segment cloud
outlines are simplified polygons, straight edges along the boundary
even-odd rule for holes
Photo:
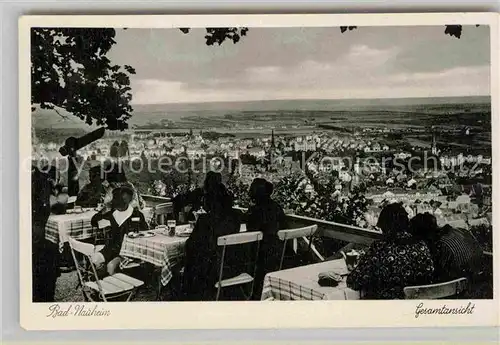
[[[430,73],[400,73],[380,75],[376,78],[367,78],[362,69],[356,71],[347,66],[340,68],[332,64],[325,64],[312,61],[306,61],[291,72],[275,66],[247,69],[247,85],[240,82],[221,80],[216,80],[206,83],[204,87],[192,88],[181,82],[154,80],[141,80],[134,87],[134,103],[139,104],[178,103],[258,100],[289,99],[334,99],[367,98],[440,97],[486,95],[490,94],[489,80],[490,76],[489,66],[462,67],[447,69],[442,71]],[[228,87],[229,82],[233,87]]]
[[[410,35],[413,29],[407,27],[403,29],[396,28],[369,30],[342,35],[337,31],[303,29],[299,32],[286,29],[260,30],[264,36],[257,37],[258,29],[252,29],[253,34],[238,44],[221,47],[200,46],[199,38],[191,42],[193,36],[187,35],[188,41],[179,45],[173,43],[178,36],[171,34],[168,47],[160,52],[169,58],[163,62],[150,65],[143,61],[132,81],[134,96],[133,103],[140,104],[285,99],[321,99],[423,97],[486,95],[490,94],[489,49],[481,49],[475,52],[481,57],[476,59],[473,54],[464,53],[475,44],[481,48],[484,42],[478,32],[468,30],[469,34],[476,34],[475,41],[459,40],[451,41],[444,35],[433,37],[431,28],[420,29],[422,33],[415,42]],[[148,68],[147,73],[140,71]],[[153,53],[148,51],[147,56]]]

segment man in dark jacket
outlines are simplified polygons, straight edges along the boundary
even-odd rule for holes
[[[59,255],[57,245],[45,239],[45,227],[51,212],[51,195],[56,182],[51,174],[40,170],[36,167],[32,167],[32,294],[33,302],[53,302],[54,298],[56,281],[59,274],[57,259]]]
[[[470,231],[454,228],[448,225],[441,228],[437,226],[436,218],[428,213],[423,214],[419,214],[412,219],[411,226],[414,236],[418,237],[424,240],[430,248],[433,259],[435,268],[435,280],[439,282],[447,281],[463,277],[473,278],[478,271],[482,261],[483,255],[481,247]]]
[[[102,184],[101,175],[101,167],[99,163],[95,163],[89,170],[89,181],[80,191],[77,198],[76,204],[83,207],[96,207],[99,203],[103,203],[105,192],[105,190]]]

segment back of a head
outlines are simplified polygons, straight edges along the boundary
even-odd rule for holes
[[[412,234],[416,237],[426,240],[432,239],[438,232],[437,220],[435,216],[427,212],[422,214],[418,214],[410,220],[410,230]]]
[[[262,178],[255,178],[252,183],[249,190],[249,195],[252,200],[256,202],[263,201],[270,199],[271,196],[273,192],[273,184]]]
[[[206,190],[203,198],[204,202],[204,207],[206,211],[212,214],[217,214],[217,215],[226,213],[232,209],[233,203],[233,198],[232,196],[222,183],[216,185],[212,185]]]
[[[408,213],[404,208],[401,203],[393,203],[384,207],[381,212],[378,219],[377,226],[381,229],[384,234],[390,236],[400,232],[409,231],[409,224]]]
[[[206,175],[205,177],[204,184],[204,188],[205,192],[210,192],[210,190],[216,189],[221,183],[222,185],[222,175],[219,173],[213,171],[209,171]]]

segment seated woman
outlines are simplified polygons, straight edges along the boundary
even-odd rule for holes
[[[125,173],[123,170],[123,168],[116,163],[111,163],[111,166],[108,166],[105,170],[105,177],[102,185],[104,188],[104,196],[103,200],[106,211],[110,209],[113,197],[113,193],[114,189],[121,187],[127,187],[133,191],[133,195],[132,199],[131,204],[133,208],[137,208],[141,210],[145,207],[145,203],[133,184],[127,180]]]
[[[148,229],[143,213],[132,206],[133,192],[130,188],[124,187],[113,190],[112,207],[110,211],[96,214],[91,221],[92,226],[97,227],[100,220],[108,220],[110,224],[110,236],[106,239],[104,248],[95,254],[92,259],[98,270],[102,270],[106,264],[106,270],[109,275],[115,274],[118,269],[121,259],[119,256],[124,236],[129,232],[138,230],[140,231]],[[139,219],[137,228],[133,221],[134,218]]]
[[[414,236],[425,241],[430,249],[434,261],[435,271],[435,282],[442,282],[465,277],[473,279],[476,274],[479,273],[483,257],[483,252],[478,242],[470,232],[457,229],[447,225],[441,228],[438,227],[436,217],[429,213],[417,214],[411,221],[411,230]]]
[[[204,199],[203,197],[204,208],[207,213],[201,214],[196,223],[192,233],[186,243],[185,249],[186,253],[184,276],[184,293],[189,300],[208,300],[213,299],[215,290],[215,284],[218,278],[219,266],[217,255],[218,248],[217,243],[218,237],[231,234],[238,233],[240,229],[241,213],[232,208],[233,201],[232,197],[221,182],[220,174],[209,172],[206,177],[204,188]],[[232,274],[231,269],[224,272],[228,276]],[[228,253],[226,263],[232,256]]]
[[[264,236],[260,248],[260,252],[254,292],[254,297],[259,300],[265,274],[278,269],[283,243],[279,239],[277,235],[278,231],[287,227],[286,217],[282,207],[275,201],[271,197],[273,190],[273,184],[261,178],[255,178],[249,189],[249,196],[254,204],[248,210],[246,216],[246,222],[248,231],[262,231]]]
[[[401,204],[394,203],[386,206],[380,214],[377,225],[383,231],[384,239],[373,242],[365,255],[361,257],[359,264],[349,275],[347,279],[347,286],[355,290],[362,291],[366,299],[404,299],[403,288],[407,286],[428,284],[432,282],[434,268],[430,250],[424,241],[414,238],[409,232],[409,221],[407,213]]]

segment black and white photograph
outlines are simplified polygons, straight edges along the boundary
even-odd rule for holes
[[[474,306],[466,301],[493,299],[492,145],[491,32],[487,24],[398,25],[372,26],[353,21],[353,25],[260,27],[256,26],[220,27],[181,26],[168,28],[39,26],[30,28],[31,155],[23,164],[31,169],[31,303],[49,303],[48,316],[55,317],[64,312],[107,317],[101,302],[248,302],[280,306],[281,301],[435,300],[466,300],[459,308],[416,310],[415,318],[431,314],[472,314]],[[73,311],[61,306],[72,302]]]

